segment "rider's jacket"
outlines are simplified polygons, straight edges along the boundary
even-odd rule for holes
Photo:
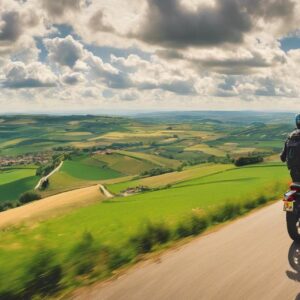
[[[299,138],[300,140],[300,129],[295,129],[288,137],[284,145],[284,147],[280,155],[280,158],[282,162],[286,162],[287,160],[287,147],[288,143],[291,139],[295,139]]]

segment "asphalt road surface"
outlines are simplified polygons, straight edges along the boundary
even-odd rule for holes
[[[76,291],[71,298],[78,300],[88,299],[115,300],[167,300],[220,299],[224,300],[247,299],[259,300],[276,299],[281,300],[300,299],[300,269],[292,268],[293,261],[297,263],[297,255],[300,262],[300,247],[292,243],[287,234],[285,224],[285,216],[283,212],[281,203],[277,203],[236,221],[211,234],[201,237],[178,249],[170,251],[161,256],[160,261],[150,261],[132,269],[118,279]]]

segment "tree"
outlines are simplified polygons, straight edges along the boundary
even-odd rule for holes
[[[46,180],[42,181],[42,183],[40,189],[43,190],[47,189],[49,185],[49,179],[47,178]]]
[[[22,205],[23,204],[29,203],[34,201],[42,199],[40,198],[42,197],[38,194],[34,192],[26,192],[24,193],[20,196],[19,201]]]
[[[239,167],[239,166],[243,166],[247,165],[260,163],[264,160],[262,156],[249,156],[247,157],[240,157],[234,161],[234,164]]]

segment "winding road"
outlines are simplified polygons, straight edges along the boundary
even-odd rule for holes
[[[64,162],[62,160],[61,162],[52,172],[45,176],[40,179],[38,183],[35,187],[34,189],[37,190],[39,189],[42,183],[48,179],[57,172],[59,171],[62,166]]]
[[[105,196],[108,198],[112,198],[115,196],[109,192],[104,185],[100,184],[99,187],[101,191],[104,195]]]
[[[146,262],[134,267],[125,274],[114,280],[78,290],[69,298],[76,300],[94,300],[181,300],[218,299],[223,300],[248,299],[259,300],[278,299],[293,300],[300,299],[300,269],[292,268],[293,262],[300,258],[300,247],[292,243],[287,234],[285,224],[285,219],[281,203],[276,203],[232,223],[214,232],[196,239],[181,248],[169,251],[161,256],[158,260]]]

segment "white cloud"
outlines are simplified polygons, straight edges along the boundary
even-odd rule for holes
[[[2,87],[7,88],[16,89],[31,88],[50,87],[54,87],[56,84],[56,77],[51,71],[48,67],[38,62],[31,63],[26,65],[22,62],[12,62],[5,67],[5,80],[1,82]]]
[[[0,7],[0,54],[4,55],[8,55],[25,48],[24,42],[28,44],[28,40],[33,41],[33,37],[43,36],[49,32],[49,26],[46,24],[43,13],[37,9],[36,0],[29,0],[25,2],[6,0],[2,0]]]
[[[62,75],[61,80],[64,84],[73,86],[76,85],[80,84],[84,82],[85,82],[85,78],[84,78],[83,74],[76,72],[72,72],[74,73],[69,73]]]
[[[48,12],[49,16],[56,18],[65,16],[66,14],[80,11],[81,5],[83,5],[83,1],[79,0],[54,0],[56,1],[50,0],[40,0],[41,4],[44,9]]]
[[[63,66],[67,66],[73,68],[78,60],[80,60],[84,55],[84,49],[81,43],[73,39],[70,35],[65,38],[60,38],[48,39],[44,40],[44,44],[49,52],[49,59],[56,63]]]

